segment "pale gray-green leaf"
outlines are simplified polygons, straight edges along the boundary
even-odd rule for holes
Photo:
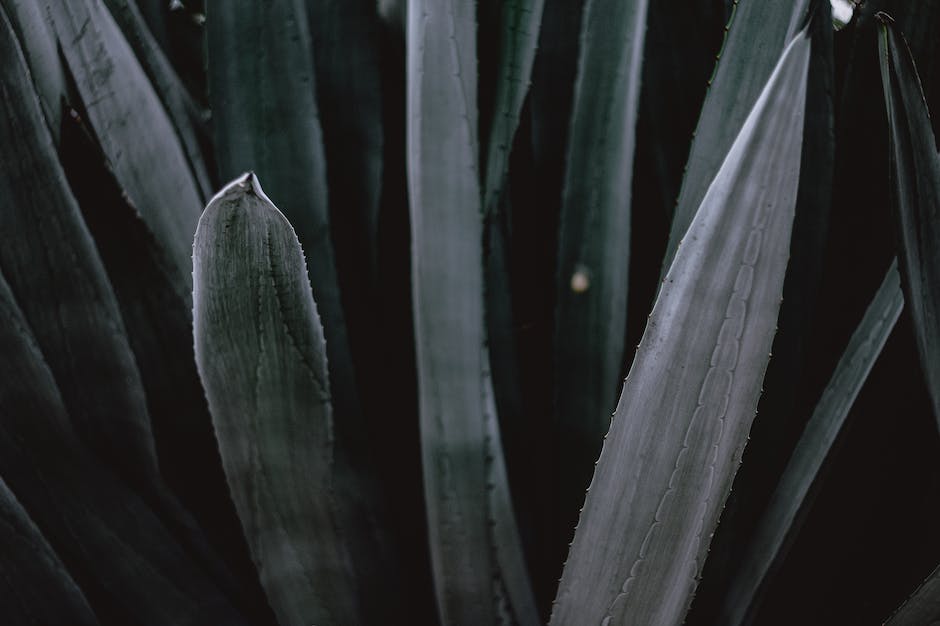
[[[798,183],[810,41],[802,32],[795,37],[782,56],[703,199],[654,306],[597,465],[561,581],[550,623],[558,625],[680,624],[687,610],[722,506],[729,491],[756,408],[774,334],[786,265]]]
[[[94,132],[118,179],[158,240],[177,266],[187,294],[191,285],[191,242],[203,201],[174,128],[159,98],[113,18],[100,0],[43,0],[42,5],[58,39],[59,46]]]
[[[483,270],[478,163],[475,5],[449,0],[410,0],[407,13],[407,150],[412,242],[412,285],[423,467],[431,558],[440,617],[443,624],[492,624],[495,619],[492,580],[492,557],[488,539],[483,392]]]
[[[208,205],[199,223],[194,244],[194,331],[197,366],[206,392],[231,493],[263,585],[281,626],[340,625],[360,623],[356,585],[349,556],[338,529],[332,493],[332,422],[324,336],[308,280],[303,252],[290,224],[263,193],[253,173],[230,182]]]
[[[661,274],[665,275],[703,197],[760,93],[761,88],[771,74],[781,53],[799,27],[799,22],[805,16],[811,0],[795,0],[791,2],[756,0],[737,0],[733,5],[733,11],[725,41],[718,56],[716,68],[708,84],[709,88],[696,128],[672,222]]]

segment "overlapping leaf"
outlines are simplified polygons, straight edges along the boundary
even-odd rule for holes
[[[88,598],[96,613],[111,616],[116,622],[156,626],[214,623],[248,626],[202,567],[192,560],[144,502],[127,485],[125,476],[112,472],[91,456],[71,425],[56,382],[5,280],[0,276],[0,362],[0,416],[0,474]],[[113,390],[113,383],[101,389]]]
[[[631,188],[643,45],[648,1],[587,0],[584,8],[560,218],[557,270],[554,351],[554,388],[559,490],[558,522],[561,527],[572,527],[610,421],[621,376],[626,322],[631,217]]]
[[[810,40],[802,31],[788,45],[705,195],[657,299],[602,450],[561,581],[551,624],[616,623],[680,624],[689,605],[711,536],[740,459],[757,403],[773,337],[785,272],[798,182]],[[613,535],[623,540],[611,544]]]
[[[798,29],[812,0],[798,0],[794,2],[766,2],[758,0],[738,0],[732,4],[732,14],[726,39],[717,58],[717,65],[712,76],[696,129],[672,223],[660,276],[665,275],[699,205],[761,91],[762,87],[773,70],[781,52]]]
[[[178,270],[186,293],[191,286],[191,241],[203,201],[175,129],[153,87],[107,8],[98,0],[43,0],[42,7],[49,20],[90,124],[119,181]],[[172,190],[172,203],[166,200],[168,190]]]

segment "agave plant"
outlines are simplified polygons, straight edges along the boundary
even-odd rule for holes
[[[151,1],[147,0],[0,0],[0,315],[0,613],[7,624],[318,624],[558,625],[925,624],[940,619],[940,545],[934,528],[940,487],[940,158],[929,110],[940,101],[935,71],[940,15],[929,2],[863,1],[848,22],[835,22],[829,1],[696,0],[681,8],[660,0],[408,0]]]

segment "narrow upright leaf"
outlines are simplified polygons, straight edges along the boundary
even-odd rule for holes
[[[371,427],[363,410],[349,342],[331,235],[323,135],[318,115],[314,59],[305,0],[276,0],[263,4],[252,0],[212,4],[207,15],[210,96],[221,177],[229,180],[250,169],[265,182],[268,193],[293,226],[307,256],[310,280],[326,340],[326,360],[329,372],[332,408],[335,416],[335,467],[336,493],[344,534],[351,538],[350,547],[358,581],[371,593],[394,600],[396,580],[387,575],[390,544],[383,535],[385,526],[376,520],[385,516],[374,482]],[[384,603],[369,603],[370,610]]]
[[[935,624],[940,617],[940,568],[938,566],[906,602],[885,622],[886,626],[922,626],[926,624]]]
[[[439,613],[443,624],[492,624],[495,620],[492,580],[493,559],[488,541],[483,390],[483,270],[477,136],[475,16],[473,3],[431,0],[410,0],[407,13],[407,144],[412,240],[412,282],[424,481],[432,561]]]
[[[785,271],[798,183],[810,41],[803,31],[787,47],[700,205],[687,237],[667,275],[626,382],[581,515],[552,614],[551,624],[680,624],[688,608],[712,534],[745,445],[773,337]]]
[[[554,345],[555,448],[558,459],[558,509],[555,516],[560,533],[570,535],[614,408],[624,355],[630,246],[630,200],[642,57],[648,0],[587,0],[581,24],[581,46],[574,95],[560,222],[556,285],[556,311]]]
[[[499,53],[492,120],[489,134],[484,145],[486,150],[484,165],[483,196],[483,206],[487,215],[495,211],[507,172],[510,151],[524,101],[527,94],[536,52],[544,0],[511,0],[501,3]]]
[[[727,595],[720,623],[734,625],[750,622],[754,617],[762,589],[784,557],[788,542],[800,529],[802,512],[811,504],[811,490],[819,479],[821,470],[859,392],[897,321],[904,304],[896,262],[891,266],[844,352],[797,445],[769,503]]]
[[[98,140],[123,187],[177,267],[186,292],[190,288],[191,242],[203,201],[174,128],[158,96],[110,13],[100,0],[42,0],[42,4],[57,36],[60,49],[76,86],[83,107]]]
[[[317,87],[316,95],[322,123],[332,219],[338,229],[337,246],[345,242],[350,260],[365,268],[365,272],[350,279],[347,283],[365,283],[368,287],[375,278],[380,195],[383,166],[382,92],[381,88],[378,37],[379,21],[374,0],[308,0],[306,4],[311,35]]]
[[[522,542],[517,524],[502,445],[496,402],[494,396],[488,355],[484,351],[483,360],[483,394],[488,490],[487,509],[491,527],[490,540],[495,561],[494,580],[494,594],[498,600],[502,597],[504,623],[520,626],[536,626],[541,623],[522,548]]]
[[[706,192],[721,166],[725,155],[737,136],[786,45],[793,37],[813,0],[796,0],[792,2],[769,2],[761,0],[736,0],[733,4],[732,14],[726,39],[718,56],[696,129],[674,214],[660,276],[668,271],[678,248]]]
[[[73,624],[77,626],[96,626],[98,622],[85,597],[53,550],[5,482],[0,477],[0,543],[3,547],[3,557],[0,561],[0,613],[8,624]]]
[[[890,169],[893,201],[900,234],[899,261],[903,287],[914,329],[921,366],[933,404],[935,417],[940,425],[940,161],[926,103],[914,63],[907,45],[889,17],[881,13],[880,57],[885,101],[889,121]]]
[[[265,195],[254,174],[247,174],[229,184],[209,203],[199,223],[194,245],[194,330],[197,364],[206,391],[231,492],[269,600],[283,626],[340,625],[361,623],[355,581],[349,556],[340,536],[334,508],[332,470],[332,416],[323,332],[308,280],[303,253],[290,224]]]

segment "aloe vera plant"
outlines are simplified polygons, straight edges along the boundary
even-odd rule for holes
[[[694,0],[679,16],[663,2],[587,0],[162,2],[155,0],[0,0],[0,353],[0,605],[4,623],[162,624],[644,624],[923,623],[937,617],[939,438],[937,434],[937,153],[933,126],[940,88],[933,60],[940,41],[940,14],[926,1],[869,0],[835,33],[827,1]]]

